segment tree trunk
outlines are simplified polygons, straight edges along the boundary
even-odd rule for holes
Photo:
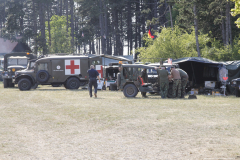
[[[129,55],[132,49],[132,18],[131,14],[132,16],[131,11],[131,2],[127,2],[127,32],[128,46],[128,55]]]
[[[104,37],[105,35],[104,39],[105,43],[104,47],[105,45],[105,54],[109,54],[109,50],[108,52],[109,48],[109,40],[108,36],[109,38],[108,33],[108,14],[106,5],[107,5],[105,1],[106,0],[103,0],[104,14],[104,16],[105,20],[104,18],[105,22],[105,32]]]
[[[169,9],[170,17],[171,27],[173,31],[173,26],[172,13],[171,9],[172,7],[173,6],[169,5]]]
[[[103,17],[102,6],[103,8],[102,0],[99,0],[99,6],[100,12],[99,16],[100,34],[101,44],[102,54],[106,55],[105,54],[105,52],[106,46],[105,48],[106,44],[105,46],[104,31],[104,22]]]
[[[47,49],[45,35],[45,4],[44,2],[40,2],[39,5],[39,12],[40,28],[41,36],[40,40],[41,39],[40,43],[43,51],[43,55],[47,54]]]
[[[70,0],[70,7],[71,21],[71,38],[72,36],[71,41],[71,48],[73,54],[74,51],[74,13],[73,15],[74,9],[74,4],[73,0]]]
[[[139,1],[137,1],[136,4],[135,19],[136,19],[135,28],[135,49],[137,49],[138,45],[138,28],[139,22],[140,8]]]
[[[62,0],[60,0],[60,8],[58,5],[59,11],[59,16],[62,16],[62,9],[63,11],[62,7],[63,9],[62,4]]]
[[[50,19],[50,14],[51,6],[49,5],[47,6],[47,10],[48,20],[47,18],[48,22],[48,27],[49,39],[49,43],[48,41],[50,47],[51,45],[51,32]],[[50,9],[49,10],[49,8],[50,8]]]
[[[68,0],[65,1],[66,5],[65,3],[66,7],[66,20],[67,18],[66,28],[67,34],[68,32]]]
[[[92,54],[96,54],[95,51],[94,38],[92,41]]]
[[[228,22],[229,28],[228,26],[229,32],[230,45],[233,45],[232,39],[232,35],[231,22],[230,8],[230,3],[228,0],[227,4],[228,2]]]
[[[225,22],[226,26],[226,45],[229,45],[229,16],[228,15],[230,11],[229,8],[229,4],[227,1],[226,8],[226,24]]]
[[[221,26],[222,34],[223,44],[226,45],[226,39],[225,34],[226,36],[225,31],[225,24],[222,11],[221,12],[222,22]]]
[[[33,26],[34,40],[34,53],[36,56],[38,52],[37,41],[37,34],[38,36],[37,29],[37,11],[36,4],[36,0],[33,0],[33,6],[32,4],[33,9],[32,7],[33,11],[33,24],[34,28]]]
[[[153,11],[153,16],[154,18],[158,18],[157,15],[157,9],[158,5],[157,4],[158,0],[154,0]],[[155,24],[153,26],[154,31],[155,30],[157,30],[157,26],[159,25]]]
[[[196,44],[198,55],[198,57],[201,57],[199,45],[198,38],[198,29],[197,14],[196,6],[195,2],[193,7],[194,17],[194,22],[195,32]]]

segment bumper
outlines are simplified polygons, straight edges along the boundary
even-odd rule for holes
[[[240,91],[240,84],[231,84],[231,87],[236,88],[238,88]]]

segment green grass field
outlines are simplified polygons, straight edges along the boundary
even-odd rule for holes
[[[197,99],[162,99],[157,95],[149,95],[149,99],[142,98],[140,93],[134,98],[125,98],[121,91],[98,91],[98,98],[89,98],[87,90],[80,89],[72,91],[67,90],[63,87],[39,86],[36,90],[24,91],[19,91],[18,88],[10,88],[4,89],[1,81],[0,86],[0,160],[21,159],[51,159],[55,160],[84,159],[124,159],[135,160],[142,159],[146,160],[157,159],[190,159],[194,160],[199,159],[236,159],[240,158],[240,99],[233,96],[224,97],[202,96],[197,96]]]

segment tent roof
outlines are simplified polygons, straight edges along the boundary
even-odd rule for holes
[[[7,40],[2,38],[0,38],[0,55],[3,56],[8,53],[17,52],[32,52],[30,48],[27,44],[23,42],[19,42]]]
[[[189,62],[196,62],[203,63],[214,64],[218,64],[216,65],[220,64],[224,64],[222,62],[218,62],[210,60],[205,58],[199,57],[184,57],[186,58],[182,58],[174,60],[171,62],[178,64],[178,63]],[[165,62],[167,63],[167,59]]]
[[[228,70],[235,70],[239,68],[240,66],[240,60],[236,61],[232,61],[220,62],[223,63],[225,65]]]
[[[18,43],[19,42],[11,42],[10,40],[6,40],[2,38],[0,38],[0,45],[1,43],[0,48],[0,53],[8,53],[12,52],[14,48],[15,48]]]

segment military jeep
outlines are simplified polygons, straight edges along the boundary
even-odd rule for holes
[[[134,97],[138,94],[139,90],[141,92],[153,92],[153,88],[151,83],[144,83],[141,78],[141,72],[144,68],[147,69],[153,69],[155,68],[150,66],[139,64],[123,64],[119,67],[121,67],[120,71],[117,75],[117,85],[118,89],[122,90],[125,97]]]
[[[240,78],[235,78],[237,79],[233,79],[231,82],[231,86],[235,88],[235,93],[236,97],[240,97]]]

